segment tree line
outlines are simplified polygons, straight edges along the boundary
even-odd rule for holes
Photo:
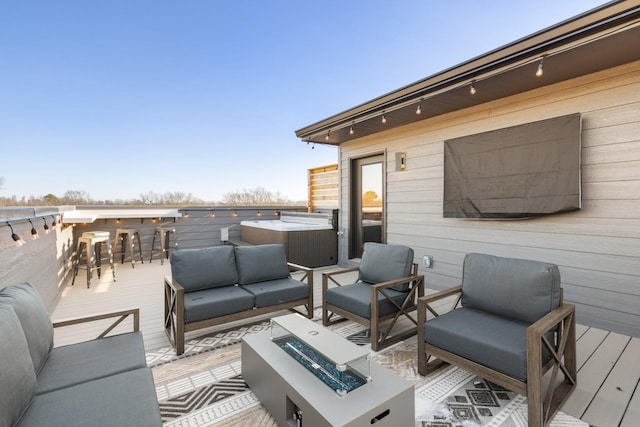
[[[273,192],[260,187],[255,188],[238,190],[223,194],[223,201],[205,201],[195,196],[191,193],[181,192],[172,192],[158,193],[151,191],[140,194],[138,198],[131,199],[97,200],[92,199],[88,192],[80,190],[68,190],[60,197],[50,193],[46,195],[37,197],[32,196],[27,200],[16,200],[12,198],[0,197],[0,206],[47,206],[99,204],[109,205],[172,206],[209,205],[246,206],[271,206],[306,205],[306,201],[292,201],[278,192]],[[0,190],[4,181],[0,177]]]

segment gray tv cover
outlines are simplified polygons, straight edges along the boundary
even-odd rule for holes
[[[448,140],[444,144],[444,195],[443,216],[448,218],[511,219],[535,217],[581,209],[581,115],[577,113],[550,119]]]

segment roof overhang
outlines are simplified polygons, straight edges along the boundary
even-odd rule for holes
[[[640,0],[612,1],[611,2],[446,70],[298,130],[296,136],[307,142],[335,145],[358,138],[542,87],[565,81],[635,61],[640,60]],[[544,74],[539,77],[535,74],[542,59],[544,63]],[[473,96],[470,90],[472,85],[477,90]],[[420,114],[415,113],[420,105]]]

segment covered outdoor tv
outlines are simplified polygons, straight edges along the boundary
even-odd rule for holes
[[[581,208],[581,115],[577,113],[555,118],[448,140],[444,144],[444,194],[443,217],[448,218],[497,219],[522,219],[577,210]]]

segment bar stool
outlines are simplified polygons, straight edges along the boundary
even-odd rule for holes
[[[123,264],[125,260],[127,245],[129,248],[132,268],[135,268],[135,240],[137,240],[138,247],[140,258],[140,262],[144,263],[139,233],[137,229],[125,229],[119,228],[116,230],[113,247],[114,251],[116,251],[118,246],[119,241],[121,244],[121,263]]]
[[[108,258],[114,281],[116,281],[116,274],[114,265],[110,240],[110,232],[97,231],[95,232],[84,232],[78,240],[74,263],[72,285],[74,285],[76,277],[80,268],[85,268],[87,271],[87,288],[90,288],[90,283],[92,276],[93,270],[96,270],[99,278],[101,277],[102,251],[102,245],[106,244]],[[85,254],[85,266],[81,265],[83,250]]]
[[[156,227],[153,236],[150,257],[149,263],[150,261],[151,263],[153,256],[156,238],[157,235],[160,246],[159,250],[161,253],[161,265],[163,265],[164,259],[169,259],[170,238],[173,234],[174,240],[174,248],[178,247],[176,231],[175,228],[170,228]]]

